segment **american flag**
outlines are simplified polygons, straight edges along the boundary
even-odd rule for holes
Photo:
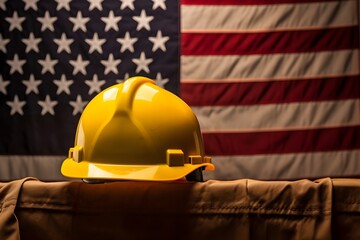
[[[202,127],[207,154],[213,155],[213,161],[217,168],[215,172],[207,174],[207,178],[226,179],[248,178],[265,179],[288,179],[351,176],[360,176],[360,120],[359,33],[359,6],[356,0],[226,0],[183,0],[181,8],[182,53],[181,62],[181,94],[184,100],[193,107]]]
[[[142,1],[138,0],[47,0],[0,0],[0,62],[1,66],[0,93],[0,178],[10,178],[6,174],[17,171],[21,174],[36,173],[46,179],[58,177],[60,165],[73,141],[77,121],[85,104],[99,91],[130,76],[143,75],[157,80],[158,84],[180,95],[194,110],[201,125],[207,154],[212,156],[217,171],[206,174],[206,178],[225,179],[249,178],[266,179],[286,179],[349,176],[360,176],[359,39],[358,0],[333,1],[325,0],[184,0],[180,2],[167,0]]]
[[[102,90],[129,77],[139,75],[155,79],[158,85],[178,94],[179,88],[179,3],[175,1],[155,0],[151,1],[119,0],[0,0],[0,64],[1,68],[0,79],[0,179],[9,179],[31,175],[48,180],[60,179],[60,165],[66,156],[69,148],[73,145],[77,123],[82,112],[89,100]]]

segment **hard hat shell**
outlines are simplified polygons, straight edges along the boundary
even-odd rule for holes
[[[61,169],[62,174],[67,177],[89,179],[110,179],[166,181],[180,179],[196,169],[203,167],[207,170],[213,170],[215,166],[211,162],[211,158],[204,155],[203,141],[198,121],[190,107],[178,97],[170,92],[155,85],[154,81],[144,77],[133,77],[124,82],[107,88],[94,97],[88,104],[84,110],[79,121],[76,134],[74,147],[70,148],[68,158],[64,160]]]

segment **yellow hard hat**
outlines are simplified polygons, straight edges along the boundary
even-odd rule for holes
[[[214,170],[214,166],[211,162],[211,158],[204,155],[203,141],[198,121],[190,107],[178,97],[170,92],[155,85],[154,81],[144,77],[133,77],[124,82],[110,87],[102,91],[90,101],[84,110],[79,121],[76,134],[74,147],[70,148],[68,158],[64,160],[61,169],[62,174],[66,177],[88,179],[102,179],[145,180],[166,181],[180,179],[197,169]]]

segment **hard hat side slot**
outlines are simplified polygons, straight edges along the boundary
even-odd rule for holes
[[[177,166],[184,166],[184,154],[182,150],[180,149],[167,149],[166,154],[166,158],[168,166],[172,167]]]

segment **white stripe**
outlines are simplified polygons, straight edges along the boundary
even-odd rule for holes
[[[358,50],[343,50],[332,52],[328,51],[312,53],[280,54],[258,55],[228,56],[181,56],[181,75],[182,81],[196,81],[200,80],[217,81],[224,79],[229,79],[233,80],[240,79],[244,81],[253,81],[253,79],[264,80],[277,80],[293,78],[331,77],[335,76],[354,75],[359,74],[359,54]]]
[[[39,180],[48,181],[62,181],[68,179],[61,175],[60,171],[61,165],[66,156],[22,156],[14,155],[8,156],[0,155],[0,181],[9,181],[26,177],[30,177],[29,176],[38,178]]]
[[[256,31],[273,30],[296,29],[306,29],[356,25],[357,21],[356,6],[356,1],[347,1],[322,2],[310,3],[284,4],[241,6],[185,5],[181,5],[181,24],[182,32],[203,31],[211,31],[215,32],[224,31]]]
[[[261,155],[245,156],[214,157],[213,162],[216,168],[215,171],[204,171],[204,179],[231,180],[246,178],[265,180],[291,180],[307,178],[338,177],[349,177],[360,176],[360,151],[336,151],[334,152],[304,153],[288,154]]]
[[[359,100],[346,100],[342,101],[334,101],[312,102],[277,104],[254,105],[248,106],[215,106],[191,107],[198,119],[203,132],[220,131],[258,131],[282,129],[308,129],[324,127],[351,126],[360,124],[360,104]]]

